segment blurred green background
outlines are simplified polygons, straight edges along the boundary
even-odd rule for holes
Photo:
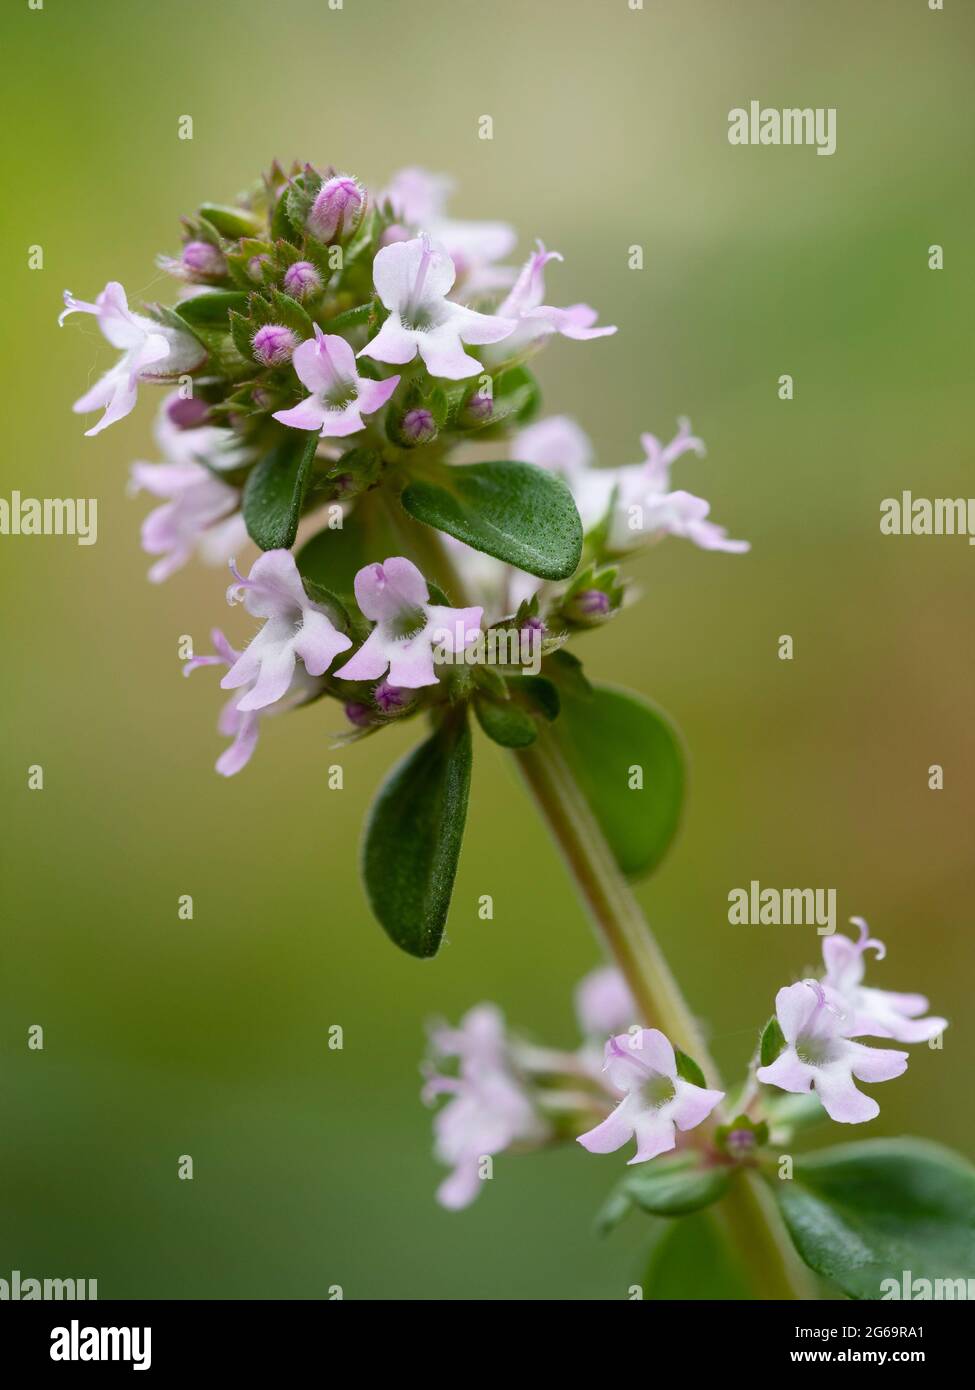
[[[674,539],[643,562],[644,603],[585,644],[590,671],[653,695],[682,725],[692,756],[689,806],[679,845],[639,895],[728,1070],[742,1067],[775,993],[819,954],[811,928],[728,926],[727,892],[738,885],[836,886],[841,918],[862,913],[890,948],[876,983],[924,990],[952,1022],[942,1054],[916,1047],[908,1075],[883,1089],[875,1133],[920,1132],[971,1152],[972,824],[972,553],[962,538],[881,538],[879,500],[907,488],[929,497],[971,493],[973,7],[951,0],[936,14],[921,0],[648,0],[642,13],[621,0],[375,0],[136,4],[129,0],[10,0],[3,11],[5,246],[3,494],[99,497],[99,544],[86,549],[65,538],[3,538],[3,948],[0,981],[0,1273],[97,1277],[102,1297],[310,1297],[342,1284],[347,1298],[620,1298],[641,1269],[647,1234],[637,1221],[599,1242],[591,1217],[622,1167],[574,1149],[496,1162],[496,1179],[469,1212],[451,1216],[435,1207],[429,1116],[417,1099],[424,1020],[491,998],[541,1038],[572,1046],[571,989],[599,952],[554,851],[500,749],[479,741],[469,828],[445,950],[430,964],[399,955],[368,916],[355,874],[360,822],[385,768],[414,738],[415,726],[335,755],[325,737],[341,722],[324,705],[267,726],[252,766],[230,782],[216,777],[216,681],[180,679],[178,636],[249,628],[224,607],[224,575],[196,567],[152,588],[137,533],[149,501],[124,496],[129,460],[150,456],[151,398],[107,434],[86,440],[69,404],[112,358],[88,319],[55,326],[64,286],[87,299],[117,276],[135,300],[168,292],[153,257],[178,245],[178,217],[205,199],[227,200],[275,157],[335,163],[378,187],[401,165],[415,162],[458,178],[454,215],[507,219],[566,254],[548,281],[554,303],[590,299],[620,334],[589,346],[560,342],[540,361],[547,410],[575,412],[608,464],[637,460],[640,430],[668,436],[682,412],[709,444],[709,459],[678,464],[674,484],[709,497],[715,518],[754,544],[747,558],[706,554]],[[754,98],[769,106],[836,106],[838,150],[730,147],[726,113]],[[477,920],[477,896],[495,895],[495,921]],[[345,764],[345,791],[327,790],[331,762]],[[178,1155],[194,1156],[195,1181],[177,1181]],[[927,790],[930,763],[945,765],[945,790]],[[44,792],[26,790],[31,763],[44,764]],[[44,1025],[45,1051],[27,1051],[27,1028]],[[494,142],[476,139],[477,117],[494,115]],[[195,920],[177,921],[177,897],[193,894]],[[945,245],[945,271],[926,268],[932,242]],[[781,633],[795,637],[795,662],[777,660]],[[797,381],[793,403],[776,398],[783,372]],[[44,270],[27,270],[28,245],[44,246]],[[646,269],[626,268],[631,244],[645,246]],[[193,115],[195,139],[177,140],[180,115]],[[344,1051],[326,1047],[334,1023],[345,1029]]]

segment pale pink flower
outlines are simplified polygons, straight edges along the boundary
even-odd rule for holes
[[[291,686],[298,658],[310,676],[322,676],[339,654],[352,646],[350,638],[336,629],[326,611],[307,597],[291,551],[280,549],[262,552],[246,579],[232,566],[236,581],[227,590],[230,604],[241,601],[252,615],[264,619],[264,625],[220,682],[223,689],[247,688],[235,707],[242,712],[262,709],[281,699]]]
[[[854,917],[850,921],[858,929],[859,941],[852,941],[844,935],[833,935],[823,939],[823,955],[826,971],[823,984],[841,996],[852,1015],[850,1035],[887,1038],[904,1043],[928,1041],[940,1035],[948,1025],[946,1019],[937,1016],[921,1017],[929,1007],[927,997],[916,993],[900,993],[863,986],[866,950],[873,949],[879,962],[887,953],[882,941],[870,938],[867,924],[862,918]]]
[[[261,719],[289,710],[302,703],[317,691],[318,684],[300,667],[295,670],[291,685],[284,695],[272,704],[258,709],[240,710],[236,694],[224,704],[218,723],[219,733],[233,740],[216,761],[216,771],[227,777],[237,774],[249,761],[257,744]],[[190,658],[184,665],[184,676],[201,667],[219,665],[233,667],[242,655],[229,644],[223,632],[215,628],[211,634],[216,654]]]
[[[570,339],[588,340],[615,334],[616,326],[595,326],[599,314],[590,306],[581,302],[563,309],[544,304],[545,286],[544,271],[548,262],[564,260],[560,253],[547,251],[539,239],[536,250],[526,261],[513,287],[498,309],[499,316],[516,320],[517,327],[505,341],[504,350],[496,349],[489,356],[493,360],[518,356],[551,334],[559,334]]]
[[[93,436],[130,413],[135,406],[139,381],[161,381],[192,371],[201,364],[206,355],[205,349],[193,335],[156,322],[129,309],[124,289],[119,282],[109,282],[93,303],[78,300],[68,291],[64,292],[65,308],[59,316],[59,326],[71,313],[80,312],[94,315],[107,341],[122,353],[121,358],[95,385],[73,404],[74,413],[84,413],[104,407],[102,418],[84,434]]]
[[[841,997],[816,981],[804,981],[780,989],[776,996],[776,1016],[787,1046],[770,1065],[756,1069],[757,1080],[795,1094],[815,1091],[829,1116],[839,1123],[859,1123],[874,1119],[880,1110],[876,1100],[860,1091],[853,1081],[880,1082],[903,1074],[909,1060],[906,1052],[873,1048],[852,1040],[849,1035],[855,1021]]]
[[[541,1143],[549,1128],[539,1115],[530,1093],[511,1067],[502,1014],[494,1005],[482,1004],[468,1011],[457,1030],[441,1025],[431,1030],[431,1040],[437,1056],[458,1058],[458,1076],[429,1075],[422,1094],[427,1103],[444,1094],[452,1097],[434,1118],[435,1152],[439,1160],[453,1169],[437,1190],[437,1201],[452,1211],[468,1206],[477,1196],[482,1188],[481,1166],[485,1158],[496,1155],[516,1143]]]
[[[444,246],[426,235],[382,248],[376,255],[373,266],[374,285],[389,315],[376,335],[359,353],[380,362],[399,365],[412,361],[418,352],[431,375],[451,379],[462,379],[480,372],[482,363],[465,352],[463,344],[491,344],[508,336],[515,327],[515,320],[479,313],[447,299],[455,279],[454,265]]]
[[[315,338],[304,341],[293,353],[293,366],[301,382],[312,394],[293,408],[275,412],[273,417],[283,424],[301,430],[316,431],[323,437],[344,437],[365,428],[363,413],[370,414],[382,408],[393,394],[400,380],[398,375],[379,382],[361,376],[357,373],[355,354],[345,339],[337,335],[326,335],[315,323]]]
[[[345,680],[375,680],[387,674],[390,685],[411,689],[438,683],[434,663],[434,648],[441,648],[446,653],[458,654],[477,639],[483,612],[482,607],[454,608],[431,603],[427,583],[415,565],[406,557],[392,557],[379,564],[371,564],[358,571],[354,581],[355,596],[362,613],[376,624],[363,645],[334,675]]]
[[[591,1153],[611,1153],[635,1137],[638,1149],[629,1164],[645,1162],[676,1147],[677,1131],[687,1131],[702,1123],[724,1096],[724,1092],[700,1087],[678,1075],[675,1051],[667,1038],[658,1029],[641,1029],[611,1037],[605,1046],[603,1071],[611,1089],[624,1096],[612,1113],[593,1129],[579,1136],[577,1141]]]

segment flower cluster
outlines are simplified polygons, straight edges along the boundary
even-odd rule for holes
[[[678,1051],[660,1030],[639,1025],[635,1004],[622,976],[612,966],[593,971],[576,989],[576,1011],[585,1042],[573,1053],[538,1047],[506,1031],[499,1010],[487,1003],[470,1010],[456,1031],[439,1024],[430,1034],[435,1058],[459,1058],[457,1074],[446,1078],[427,1064],[426,1100],[447,1092],[453,1098],[435,1117],[436,1156],[455,1170],[438,1191],[438,1199],[451,1209],[469,1204],[479,1192],[485,1161],[507,1148],[515,1151],[572,1137],[591,1154],[607,1154],[636,1142],[630,1165],[643,1163],[677,1149],[681,1135],[710,1123],[709,1132],[689,1140],[697,1162],[704,1168],[759,1163],[759,1146],[780,1137],[774,1092],[814,1093],[827,1117],[842,1123],[863,1123],[879,1114],[877,1102],[859,1090],[854,1081],[873,1083],[895,1078],[907,1069],[907,1052],[865,1045],[856,1039],[865,1036],[900,1042],[932,1041],[946,1029],[947,1019],[925,1015],[929,1003],[923,995],[896,993],[863,985],[866,951],[886,954],[882,943],[870,937],[865,923],[857,917],[858,940],[839,935],[824,940],[824,975],[784,987],[776,995],[776,1015],[766,1028],[732,1123],[718,1124],[726,1092],[708,1086],[694,1061]]]
[[[508,262],[517,236],[505,223],[460,221],[447,215],[449,181],[416,168],[401,171],[375,196],[347,172],[277,165],[235,206],[207,203],[185,221],[182,248],[158,261],[178,285],[175,305],[149,304],[136,313],[116,281],[89,303],[66,292],[63,314],[90,313],[120,359],[73,406],[78,413],[103,412],[85,433],[95,435],[132,412],[142,384],[168,384],[155,432],[159,461],[132,464],[131,487],[160,499],[141,529],[153,583],[166,579],[193,558],[234,566],[232,593],[264,626],[240,654],[221,636],[215,656],[186,663],[228,665],[221,685],[236,693],[220,724],[235,742],[216,764],[225,775],[243,768],[256,744],[258,716],[326,695],[339,702],[348,719],[347,737],[361,737],[390,721],[473,697],[508,698],[503,672],[484,673],[456,661],[484,624],[537,633],[545,653],[619,612],[626,587],[618,565],[642,544],[673,534],[712,550],[747,550],[709,519],[707,501],[671,486],[670,467],[684,454],[705,452],[685,420],[669,445],[644,434],[642,463],[599,468],[582,429],[563,416],[537,420],[539,393],[528,363],[553,338],[585,343],[616,334],[588,303],[553,304],[546,281],[565,274],[561,255],[538,242],[520,267]],[[467,446],[490,441],[502,463],[469,464]],[[253,541],[262,552],[245,580],[235,563]]]

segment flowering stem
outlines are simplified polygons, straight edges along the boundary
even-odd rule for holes
[[[589,908],[603,941],[625,978],[644,1020],[658,1025],[674,1044],[700,1064],[710,1085],[718,1084],[718,1073],[699,1028],[623,874],[619,870],[594,817],[551,733],[542,727],[534,744],[514,754],[542,816],[546,821]],[[755,1172],[742,1169],[717,1211],[757,1294],[764,1299],[802,1299],[813,1297],[770,1195]]]

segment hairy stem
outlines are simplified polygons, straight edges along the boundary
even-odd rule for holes
[[[658,1025],[677,1047],[687,1052],[700,1064],[710,1085],[718,1085],[719,1076],[699,1028],[624,876],[620,872],[594,817],[551,733],[542,727],[535,743],[515,755],[540,812],[548,825],[587,904],[603,942],[625,978],[645,1022]],[[730,1237],[757,1296],[764,1299],[803,1299],[813,1296],[770,1195],[755,1172],[743,1170],[716,1211]]]

